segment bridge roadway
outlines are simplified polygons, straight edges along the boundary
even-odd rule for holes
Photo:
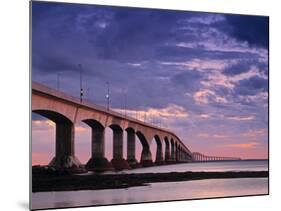
[[[32,112],[39,114],[55,122],[56,126],[56,146],[55,157],[50,161],[49,165],[57,169],[62,169],[77,170],[83,168],[81,163],[75,155],[74,144],[74,137],[75,129],[74,125],[80,122],[86,123],[91,129],[91,157],[85,166],[88,171],[102,171],[115,169],[119,170],[124,169],[128,169],[138,166],[146,166],[182,162],[190,162],[193,158],[192,152],[185,145],[176,134],[170,131],[142,121],[135,119],[86,101],[80,102],[80,99],[38,83],[32,81]],[[113,132],[113,158],[110,162],[105,156],[105,127],[111,128]],[[140,163],[138,163],[135,157],[136,145],[136,135],[141,142],[142,148]],[[157,146],[155,164],[152,160],[150,148],[153,138],[156,142]],[[127,159],[123,157],[123,132],[127,132]],[[166,147],[163,154],[163,145]]]

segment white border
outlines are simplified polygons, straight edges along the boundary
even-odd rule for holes
[[[29,2],[26,0],[8,0],[1,1],[0,14],[0,18],[1,34],[0,38],[1,66],[1,81],[0,85],[1,101],[1,119],[0,123],[1,139],[1,187],[1,210],[11,210],[15,211],[28,209],[29,176],[28,172],[29,162],[29,131],[29,42]],[[132,205],[110,206],[101,207],[68,209],[69,210],[86,210],[93,209],[101,211],[106,210],[128,211],[132,209],[138,211],[146,209],[179,210],[190,210],[194,211],[203,210],[230,211],[245,210],[274,210],[281,205],[279,203],[281,192],[280,178],[281,180],[279,157],[281,147],[280,132],[280,111],[281,107],[280,94],[281,87],[280,66],[280,41],[281,37],[280,28],[280,7],[276,0],[177,0],[170,1],[156,0],[151,1],[143,0],[67,0],[67,2],[72,2],[111,5],[121,5],[141,7],[160,8],[230,13],[237,13],[261,15],[270,15],[270,127],[270,163],[271,171],[270,196],[264,196],[206,200],[187,201]]]

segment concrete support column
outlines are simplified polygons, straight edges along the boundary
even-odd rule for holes
[[[92,128],[92,157],[104,157],[104,129],[96,129]]]
[[[163,155],[162,144],[161,143],[157,143],[156,158],[155,163],[158,164],[163,164]]]
[[[177,163],[178,159],[178,147],[175,143],[175,160]]]
[[[184,161],[183,152],[181,149],[180,154],[180,160],[183,161]]]
[[[113,168],[110,162],[105,158],[104,153],[104,144],[105,146],[104,140],[104,136],[105,130],[104,132],[104,127],[99,125],[90,125],[92,130],[92,134],[91,138],[92,144],[91,157],[89,161],[88,161],[86,165],[86,169],[92,171],[100,171],[113,170]]]
[[[153,164],[152,159],[152,155],[150,151],[149,147],[143,147],[143,149],[141,155],[141,165],[145,167],[148,166],[152,166]]]
[[[59,170],[67,170],[67,169],[71,171],[79,171],[83,168],[80,162],[74,155],[74,127],[72,123],[64,122],[57,122],[56,125],[56,152],[55,156],[49,164],[49,166],[51,166]]]
[[[165,143],[165,161],[167,161],[165,162],[170,161],[171,157],[170,154],[170,147],[169,143]]]
[[[116,159],[122,159],[123,157],[123,131],[121,130],[114,130],[113,135],[113,158]]]
[[[123,130],[118,128],[113,128],[113,158],[111,162],[113,166],[116,170],[129,169],[130,169],[130,167],[128,163],[123,157]]]
[[[56,156],[58,157],[62,155],[69,156],[73,156],[74,154],[74,128],[73,124],[69,124],[57,123],[56,126]]]
[[[179,149],[177,145],[176,146],[176,160],[178,163],[179,159]]]
[[[135,157],[135,132],[132,130],[127,130],[127,161],[131,167],[137,167],[138,162],[137,161]]]
[[[171,143],[171,160],[174,161],[176,160],[175,153],[176,155],[175,151],[175,147],[174,143]]]

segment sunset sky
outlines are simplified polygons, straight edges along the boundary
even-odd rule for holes
[[[174,131],[188,147],[192,151],[198,151],[208,155],[231,156],[246,158],[267,158],[268,144],[268,17],[247,16],[191,12],[98,6],[90,5],[32,2],[32,80],[56,88],[58,75],[60,90],[75,96],[79,97],[79,72],[78,63],[83,65],[83,87],[85,91],[85,98],[98,104],[106,106],[107,81],[110,85],[111,108],[123,113],[126,100],[127,114],[135,117],[138,110],[138,118]],[[55,154],[54,123],[37,115],[32,114],[33,164],[47,164]],[[78,122],[76,126],[75,146],[78,159],[85,163],[90,157],[90,142],[91,132],[87,125]],[[106,128],[106,156],[112,156],[112,132]],[[152,152],[155,156],[155,145],[153,141]]]

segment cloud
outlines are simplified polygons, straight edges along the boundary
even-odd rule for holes
[[[249,45],[254,46],[265,48],[268,48],[269,22],[269,18],[264,16],[253,16],[231,15],[227,15],[229,16],[225,16],[226,20],[230,25],[230,26],[226,28],[229,29],[225,31],[230,35],[241,41],[246,41]]]
[[[189,116],[188,112],[183,107],[173,104],[171,104],[167,106],[167,107],[159,109],[155,108],[149,108],[145,110],[134,110],[126,109],[128,110],[120,109],[113,109],[116,111],[122,114],[126,114],[133,117],[146,118],[188,118]]]
[[[230,65],[226,68],[224,70],[224,74],[231,75],[235,75],[240,74],[244,72],[247,72],[250,68],[251,62],[250,64],[248,60],[243,60],[240,62],[238,62],[234,64]]]
[[[215,92],[211,90],[205,89],[206,90],[201,90],[195,93],[193,97],[196,103],[201,104],[208,104],[210,102],[223,103],[227,103],[228,101],[227,102],[226,98],[216,95],[216,93]]]
[[[203,139],[208,138],[209,138],[209,134],[205,133],[199,133],[197,136],[201,138],[205,138]]]
[[[183,62],[162,62],[159,64],[166,65],[170,65],[182,67],[184,69],[194,70],[201,71],[213,69],[217,70],[222,69],[228,64],[224,61],[220,60],[202,59],[194,58],[189,61]],[[176,45],[179,46],[180,46],[180,44]]]
[[[227,138],[228,136],[221,134],[214,134],[213,136],[214,138],[223,139]]]
[[[223,21],[225,20],[225,16],[221,14],[206,14],[202,15],[198,15],[190,18],[185,22],[190,23],[198,23],[206,25],[208,25]]]
[[[134,67],[139,67],[143,65],[140,63],[127,63],[128,65]]]
[[[257,137],[266,136],[268,132],[266,129],[262,128],[263,129],[257,129],[253,130],[253,129],[247,131],[241,134],[242,136],[249,137]]]
[[[227,144],[222,146],[224,147],[237,148],[245,149],[248,149],[255,148],[260,145],[258,142],[249,142],[247,143],[231,144]]]
[[[205,119],[211,118],[210,117],[210,115],[208,114],[200,114],[199,117]]]
[[[47,127],[49,129],[55,128],[55,123],[53,121],[49,120],[33,120],[32,123],[32,131],[35,132],[45,131]]]
[[[256,76],[254,76],[249,78],[243,79],[240,81],[239,82],[235,88],[234,92],[239,95],[256,95],[261,92],[267,92],[268,90],[268,81],[267,79]]]
[[[240,95],[238,96],[240,100],[240,101],[248,103],[257,103],[262,104],[262,102],[264,106],[267,106],[268,104],[268,92],[258,92],[257,94],[253,95]]]
[[[75,128],[75,132],[79,133],[83,133],[87,131],[88,130],[84,127],[79,125],[76,125]]]
[[[233,89],[242,85],[243,87],[243,81],[247,80],[252,81],[250,80],[254,81],[251,83],[262,83],[262,81],[266,81],[262,84],[260,84],[260,87],[262,87],[266,88],[266,82],[268,79],[267,75],[262,72],[255,66],[245,66],[245,64],[236,61],[234,65],[230,63],[229,63],[228,67],[223,70],[225,71],[219,72],[221,71],[214,72],[208,76],[208,78],[202,81],[201,82],[202,85],[206,87],[219,86],[229,89]],[[235,69],[235,73],[234,74],[233,69]],[[244,69],[242,68],[247,68],[246,67],[250,69]],[[240,69],[237,72],[236,69]],[[231,72],[232,70],[232,73],[228,73]]]
[[[228,116],[226,117],[225,118],[225,119],[237,121],[249,121],[255,119],[255,116]]]

